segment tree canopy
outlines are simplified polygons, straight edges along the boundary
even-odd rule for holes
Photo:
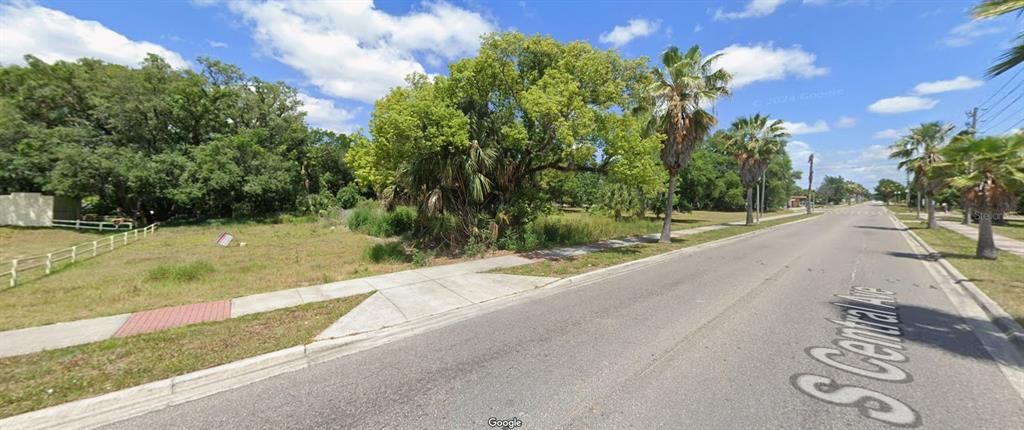
[[[118,213],[158,221],[169,217],[206,218],[259,215],[294,209],[303,194],[334,194],[352,177],[341,158],[349,143],[348,137],[324,130],[310,130],[304,123],[296,91],[281,83],[270,83],[244,74],[238,67],[201,57],[198,70],[176,70],[158,56],[151,55],[137,67],[127,67],[90,59],[49,64],[29,55],[24,66],[11,65],[0,68],[0,166],[0,192],[45,192],[83,199],[95,213]]]
[[[662,137],[642,134],[644,124],[626,113],[634,109],[637,92],[651,83],[645,59],[625,60],[613,51],[600,51],[583,42],[562,43],[550,37],[498,32],[484,37],[478,56],[451,63],[448,76],[410,75],[407,87],[397,88],[376,102],[369,126],[370,139],[358,139],[346,157],[358,180],[386,197],[419,206],[418,229],[420,236],[456,246],[482,231],[492,230],[487,224],[493,219],[499,230],[516,227],[532,219],[548,203],[538,190],[540,174],[549,171],[582,171],[608,173],[631,188],[649,194],[661,189],[664,175],[655,158]]]

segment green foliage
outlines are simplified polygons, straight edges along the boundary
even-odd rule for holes
[[[887,178],[882,178],[875,187],[875,194],[878,199],[882,200],[885,204],[889,204],[896,197],[906,192],[905,187],[898,182]]]
[[[500,33],[485,36],[478,55],[451,63],[448,76],[410,75],[407,87],[395,89],[375,104],[369,128],[372,139],[358,137],[345,157],[359,183],[374,189],[387,203],[403,202],[417,207],[416,236],[426,244],[459,248],[492,222],[502,231],[527,224],[546,208],[549,196],[540,186],[541,176],[548,171],[575,171],[616,172],[635,181],[637,188],[656,190],[662,185],[653,155],[658,139],[642,136],[642,125],[621,113],[631,111],[634,93],[651,82],[644,59],[624,60],[615,52],[598,50],[583,42],[562,43],[550,37]]]
[[[414,208],[402,206],[397,207],[392,211],[387,211],[377,202],[369,200],[359,203],[348,216],[347,225],[352,230],[378,237],[388,237],[405,235],[412,232],[415,224],[416,212]]]
[[[339,190],[336,196],[337,204],[343,209],[353,209],[363,198],[357,185],[352,182]]]
[[[425,250],[415,250],[411,256],[411,262],[414,267],[424,267],[430,264],[431,260],[434,258],[435,254],[433,251]]]
[[[400,242],[388,242],[386,243],[376,244],[366,249],[363,256],[366,261],[373,263],[402,263],[410,261],[410,257],[406,252],[403,246]]]
[[[309,130],[304,124],[298,92],[282,83],[270,83],[244,74],[237,67],[200,57],[198,70],[174,70],[161,58],[151,55],[138,67],[127,67],[90,59],[49,64],[29,55],[25,66],[9,65],[0,67],[0,166],[0,192],[46,192],[92,200],[91,210],[102,213],[119,213],[152,221],[174,217],[196,219],[262,216],[288,210],[321,211],[323,203],[300,198],[305,195],[333,195],[353,177],[343,160],[351,139],[326,130]]]
[[[205,261],[194,261],[186,263],[166,263],[158,265],[149,271],[146,276],[146,280],[154,281],[189,282],[197,280],[210,273],[215,271],[213,265]]]
[[[836,204],[843,202],[847,197],[848,190],[847,185],[847,181],[841,176],[825,176],[815,195],[825,203]]]

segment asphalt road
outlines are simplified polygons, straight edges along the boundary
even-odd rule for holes
[[[739,241],[674,258],[661,264],[539,299],[531,300],[357,354],[119,423],[116,428],[488,428],[488,418],[518,419],[523,428],[672,428],[752,428],[865,429],[897,426],[954,429],[1024,429],[1024,401],[885,214],[884,208],[861,204]]]

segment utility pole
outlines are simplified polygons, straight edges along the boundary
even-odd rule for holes
[[[972,137],[976,135],[977,129],[976,127],[977,123],[978,107],[975,107],[970,111],[966,113],[970,116],[970,126],[969,131]],[[963,224],[969,225],[972,220],[972,207],[966,199],[962,199],[964,214]],[[970,164],[969,169],[973,170],[973,160]]]
[[[808,202],[807,207],[807,214],[811,214],[813,209],[813,202],[812,191],[813,177],[814,169],[813,171],[814,159],[814,154],[812,153],[809,157],[808,161],[809,163],[809,172],[808,187],[807,198]]]

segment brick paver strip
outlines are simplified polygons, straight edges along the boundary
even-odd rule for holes
[[[125,324],[115,333],[114,337],[122,337],[162,330],[196,323],[223,320],[230,316],[230,299],[218,301],[163,308],[134,313]]]

